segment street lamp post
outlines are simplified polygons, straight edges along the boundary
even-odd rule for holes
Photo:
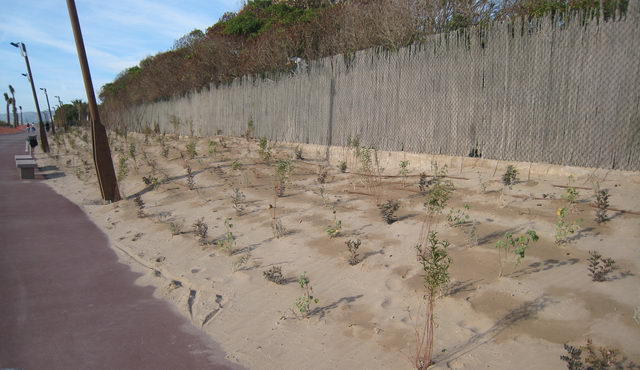
[[[45,88],[40,88],[40,90],[43,90],[45,94],[48,108],[51,125],[52,134],[55,135],[55,129],[54,120],[52,115],[49,101],[48,96],[47,89]]]
[[[17,43],[12,42],[11,45],[15,47],[20,49],[21,55],[24,57],[27,69],[27,72],[31,86],[35,104],[38,116],[39,122],[39,128],[42,147],[43,152],[48,153],[49,151],[49,146],[39,105],[36,91],[28,57],[25,44],[21,42]]]
[[[76,7],[74,0],[66,0],[72,29],[74,36],[80,65],[83,77],[91,119],[91,129],[92,138],[94,163],[103,200],[108,201],[115,202],[121,199],[112,159],[105,127],[101,123],[97,104],[93,87],[83,39]]]

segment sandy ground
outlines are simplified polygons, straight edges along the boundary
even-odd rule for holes
[[[167,300],[224,348],[229,359],[251,369],[411,369],[415,348],[414,330],[424,308],[422,272],[414,254],[424,216],[424,196],[418,191],[416,174],[431,168],[409,165],[411,175],[403,186],[401,177],[384,178],[382,198],[400,200],[399,221],[389,225],[381,219],[372,188],[364,187],[365,177],[330,168],[323,202],[316,179],[324,152],[304,146],[304,160],[294,160],[294,171],[284,197],[277,200],[277,212],[288,234],[282,238],[273,238],[269,205],[273,203],[273,168],[260,159],[255,142],[225,137],[228,149],[218,145],[216,154],[208,154],[208,138],[199,139],[196,159],[180,159],[189,139],[168,138],[169,156],[163,159],[157,139],[130,134],[126,145],[121,137],[112,144],[124,151],[133,142],[137,148],[136,161],[129,159],[129,173],[120,188],[128,200],[102,206],[88,148],[79,133],[61,145],[51,140],[57,159],[38,155],[39,166],[49,165],[47,184],[82,207],[109,237],[121,260],[143,275],[137,283],[156,287],[155,295]],[[569,219],[583,219],[580,229],[563,248],[554,245],[556,209],[566,203],[561,197],[569,180],[566,176],[520,174],[524,179],[502,195],[501,170],[467,166],[449,172],[456,189],[447,208],[461,209],[469,203],[469,216],[477,222],[477,246],[469,235],[470,227],[450,227],[444,219],[437,227],[440,238],[451,242],[451,284],[448,294],[437,301],[434,368],[562,369],[563,342],[582,346],[589,337],[598,345],[618,347],[631,361],[640,362],[640,324],[633,321],[634,309],[640,305],[640,174],[608,172],[599,178],[602,187],[610,190],[612,208],[633,212],[609,211],[611,220],[601,225],[594,221],[592,176],[578,176],[572,180],[581,195]],[[499,259],[495,244],[506,232],[522,233],[534,228],[540,236],[519,266],[505,265],[505,276],[498,278]],[[590,249],[616,260],[618,267],[605,282],[592,282],[586,267]],[[296,317],[294,302],[303,293],[296,280],[305,271],[319,300],[308,319]],[[231,256],[215,247],[215,241],[224,237],[224,220],[231,217],[236,244]],[[345,240],[361,239],[361,264],[348,265]],[[200,245],[190,226],[201,216],[209,226],[208,245]],[[263,279],[263,270],[281,265],[286,281],[282,286]],[[344,228],[339,236],[331,239],[324,230],[333,222],[332,205]],[[246,195],[241,216],[232,207],[231,197],[235,186]],[[188,161],[195,174],[196,190],[188,190],[184,163]],[[273,155],[278,158],[293,158],[293,148],[281,144]],[[145,201],[145,217],[138,218],[133,199],[137,194]],[[183,234],[172,236],[168,224],[173,220],[184,224]],[[143,183],[142,177],[153,174],[162,182],[156,189]],[[358,167],[351,151],[341,150],[351,169]],[[397,175],[397,163],[385,162],[386,174]],[[244,255],[249,261],[235,272],[231,265]],[[240,169],[231,168],[236,159],[242,165]],[[120,154],[113,155],[116,168]]]

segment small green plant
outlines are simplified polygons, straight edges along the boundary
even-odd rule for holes
[[[273,237],[278,239],[283,237],[285,236],[287,231],[282,222],[280,218],[276,217],[275,216],[272,220],[271,225]]]
[[[635,365],[629,364],[625,367],[626,359],[620,359],[621,354],[619,350],[611,348],[594,346],[591,339],[587,339],[587,346],[574,347],[567,344],[563,345],[566,355],[560,356],[560,359],[566,363],[567,369],[572,370],[595,370],[618,369],[635,369]]]
[[[145,211],[144,213],[145,204],[141,197],[140,196],[136,196],[134,199],[134,202],[137,208],[137,215],[140,219],[141,218],[145,217]]]
[[[197,150],[196,143],[195,141],[190,141],[186,146],[186,150],[188,155],[190,159],[194,159],[198,154]]]
[[[428,189],[429,187],[432,183],[432,181],[428,179],[427,174],[424,172],[420,172],[419,177],[418,186],[421,193],[425,193]]]
[[[118,172],[117,177],[118,181],[120,181],[124,180],[127,176],[129,171],[128,166],[127,159],[124,155],[119,157],[118,168]]]
[[[510,187],[516,183],[518,179],[517,177],[518,175],[518,170],[512,165],[508,165],[506,170],[502,177],[502,181],[504,185]]]
[[[344,243],[346,244],[349,254],[348,263],[353,266],[357,264],[361,261],[360,260],[358,252],[359,248],[361,245],[361,240],[357,239],[358,240],[349,240]]]
[[[145,185],[153,187],[152,188],[152,189],[156,189],[159,185],[160,184],[158,178],[154,176],[143,176],[142,179]]]
[[[169,154],[169,147],[165,145],[163,145],[161,150],[161,154],[163,156],[161,157],[168,158]]]
[[[290,173],[292,172],[292,164],[290,160],[278,160],[275,167],[275,190],[278,197],[283,197],[286,189],[286,185],[289,180]]]
[[[235,248],[236,243],[235,239],[236,239],[232,231],[233,225],[231,222],[233,220],[230,218],[226,218],[224,222],[225,230],[226,230],[224,236],[216,242],[217,248],[229,254],[231,254]]]
[[[311,304],[313,303],[317,304],[319,301],[319,299],[313,296],[313,289],[310,284],[310,281],[305,272],[299,276],[298,281],[300,287],[304,290],[303,295],[296,300],[295,305],[301,315],[305,318],[309,316],[311,312]]]
[[[563,194],[562,198],[567,201],[569,205],[573,205],[576,203],[579,196],[579,193],[575,187],[569,187],[565,189],[565,194]]]
[[[514,264],[514,270],[520,263],[525,256],[526,251],[529,247],[530,243],[539,241],[537,233],[533,230],[529,230],[524,234],[516,237],[511,233],[506,233],[503,239],[497,242],[496,247],[499,252],[499,260],[500,264],[499,277],[502,277],[504,261],[508,260],[511,254],[515,259]]]
[[[192,171],[191,167],[188,163],[185,167],[186,173],[187,185],[189,189],[190,190],[194,190],[196,186],[195,181],[194,175]]]
[[[329,225],[325,230],[329,237],[334,238],[340,235],[342,228],[342,222],[341,220],[337,220],[336,210],[334,209],[332,210],[334,221],[333,219],[333,224]]]
[[[208,152],[210,156],[212,156],[216,153],[218,143],[213,140],[209,140],[208,145]]]
[[[302,160],[304,159],[303,154],[302,148],[300,146],[296,146],[294,150],[294,154],[296,159],[298,160]]]
[[[263,275],[265,279],[279,285],[284,283],[285,279],[282,273],[282,268],[279,266],[273,266],[267,270],[263,271]]]
[[[394,200],[389,200],[382,204],[378,205],[382,217],[384,221],[388,224],[393,224],[397,219],[396,213],[400,206],[398,201]]]
[[[451,209],[447,217],[447,221],[451,227],[458,227],[466,225],[470,223],[471,219],[467,211],[471,208],[469,204],[464,204],[463,208],[462,210],[458,209]]]
[[[252,138],[255,130],[254,122],[251,118],[248,122],[246,131],[245,132],[243,136],[247,139],[248,139]]]
[[[231,198],[232,202],[232,205],[235,210],[237,215],[239,216],[243,214],[245,208],[244,203],[244,201],[246,197],[244,193],[238,188],[234,188],[233,193]]]
[[[418,260],[424,273],[423,280],[423,284],[426,291],[427,307],[424,329],[422,333],[416,332],[417,342],[415,358],[415,365],[417,369],[426,369],[431,365],[432,361],[433,348],[435,327],[434,316],[435,307],[437,299],[445,293],[450,280],[449,268],[452,262],[448,252],[449,243],[443,240],[439,240],[436,232],[431,232],[428,237],[428,243],[425,248],[421,243],[416,246]]]
[[[194,232],[194,233],[198,238],[201,245],[207,245],[208,225],[204,222],[204,218],[201,218],[196,220],[196,222],[192,225]]]
[[[338,170],[339,169],[341,173],[346,173],[347,169],[347,162],[345,161],[341,161],[338,166]]]
[[[595,195],[596,199],[594,205],[596,209],[595,214],[595,218],[598,223],[602,223],[607,221],[609,219],[607,214],[607,210],[609,206],[609,192],[606,190],[597,190]]]
[[[231,169],[235,171],[237,171],[241,169],[242,168],[242,164],[238,160],[234,160],[231,165]]]
[[[596,251],[589,251],[590,256],[588,260],[589,264],[588,269],[590,278],[591,277],[593,282],[601,282],[606,281],[608,274],[612,272],[615,268],[615,261],[611,258],[603,258],[603,256]]]
[[[555,239],[555,243],[558,247],[567,243],[567,239],[572,235],[576,233],[580,226],[579,227],[580,219],[575,222],[571,222],[567,221],[568,212],[568,208],[564,207],[557,209],[556,215],[557,215]]]
[[[173,221],[169,223],[169,227],[172,235],[173,236],[181,234],[184,226],[184,224],[180,222],[176,221]]]
[[[263,161],[267,162],[271,159],[272,155],[271,147],[270,146],[268,141],[266,137],[261,137],[259,141],[259,149],[258,151],[260,156],[263,160]]]
[[[406,180],[409,173],[409,171],[408,167],[410,162],[405,160],[404,160],[399,163],[400,170],[399,171],[399,175],[403,177],[402,184],[403,187],[407,186],[406,185]]]

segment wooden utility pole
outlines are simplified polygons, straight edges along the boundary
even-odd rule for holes
[[[103,200],[113,202],[121,200],[118,184],[113,165],[112,159],[105,127],[101,123],[92,82],[82,35],[80,25],[74,0],[67,0],[68,10],[73,31],[78,55],[83,77],[91,120],[91,126],[94,161],[95,166],[101,193]]]

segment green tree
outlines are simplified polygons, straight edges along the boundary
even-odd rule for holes
[[[11,104],[11,99],[7,93],[5,91],[4,96],[4,97],[6,104],[6,116],[7,122],[9,125],[11,124],[10,119],[9,108]]]
[[[17,126],[18,122],[18,115],[16,106],[15,91],[15,90],[12,85],[10,85],[8,86],[12,97],[12,107],[14,122],[14,126]]]

